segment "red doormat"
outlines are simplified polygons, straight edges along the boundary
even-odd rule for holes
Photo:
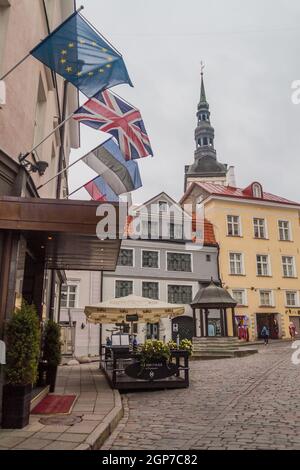
[[[76,395],[48,395],[30,412],[33,414],[48,414],[46,415],[55,414],[70,414],[74,404],[77,397]]]

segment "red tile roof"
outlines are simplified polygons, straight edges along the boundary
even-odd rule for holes
[[[212,223],[205,219],[204,222],[204,245],[208,246],[209,245],[217,245],[217,244]],[[195,232],[196,230],[196,215],[194,212],[192,215],[192,231]]]
[[[213,195],[229,197],[245,199],[257,200],[257,201],[261,200],[283,204],[296,205],[300,206],[300,203],[293,201],[287,199],[279,196],[274,195],[270,193],[263,192],[263,197],[261,198],[254,197],[249,189],[251,185],[244,189],[229,186],[225,186],[213,183],[205,182],[207,183],[194,182],[189,188],[185,194],[182,199],[189,193],[194,185],[196,185],[202,188],[210,194]]]
[[[213,245],[217,245],[217,244],[214,233],[213,226],[209,221],[205,219],[204,224],[204,245],[209,246]],[[133,233],[132,223],[134,218],[134,217],[129,215],[128,217],[127,215],[127,221],[126,225],[124,229],[124,235],[128,236],[130,239],[130,237]],[[192,231],[195,232],[196,230],[196,217],[195,212],[192,216]]]

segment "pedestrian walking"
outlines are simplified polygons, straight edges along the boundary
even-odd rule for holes
[[[296,340],[295,339],[296,331],[296,327],[294,323],[292,322],[290,322],[289,327],[289,331],[291,338],[292,341]]]
[[[269,341],[269,330],[267,326],[265,325],[264,325],[261,331],[261,335],[264,339],[264,344],[267,345]]]

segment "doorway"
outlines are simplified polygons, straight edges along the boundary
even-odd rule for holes
[[[68,324],[70,323],[66,324],[60,323],[61,329],[61,351],[62,355],[67,356],[72,356],[74,351],[75,351],[75,331],[76,323],[71,326]]]
[[[261,332],[264,325],[269,329],[270,335],[270,339],[278,339],[279,337],[279,314],[277,313],[258,313],[260,314],[256,314],[257,326],[257,337],[262,340]]]
[[[178,316],[172,320],[172,340],[175,341],[177,340],[177,335],[179,335],[179,340],[186,339],[192,340],[192,339],[194,335],[194,325],[193,318],[188,316]]]

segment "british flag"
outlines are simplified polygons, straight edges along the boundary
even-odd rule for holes
[[[149,139],[139,110],[135,108],[118,96],[107,90],[96,95],[90,99],[81,107],[75,112],[73,118],[89,126],[111,134],[118,142],[120,149],[126,160],[137,159],[153,155]]]

